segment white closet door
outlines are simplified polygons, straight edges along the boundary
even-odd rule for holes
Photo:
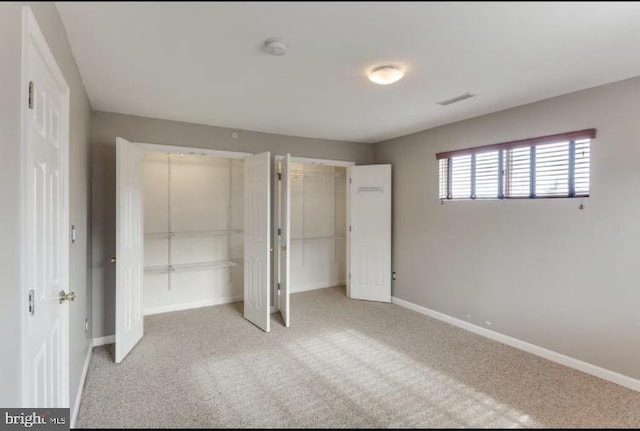
[[[350,290],[349,296],[353,299],[387,302],[391,302],[391,165],[371,165],[369,166],[354,166],[349,168],[350,183],[349,187],[350,203],[349,262]]]
[[[69,288],[68,185],[69,90],[29,7],[23,7],[23,60],[24,98],[22,114],[24,130],[22,202],[23,216],[22,248],[24,252],[23,289],[25,302],[22,338],[23,407],[36,408],[69,408],[69,302],[65,300]],[[18,323],[4,319],[2,324],[17,327]],[[14,394],[13,403],[19,407],[20,399]],[[18,352],[3,350],[3,355],[14,355]],[[7,293],[15,286],[2,286]],[[2,145],[17,145],[13,142],[4,141]],[[22,336],[17,329],[15,337]],[[28,84],[31,89],[30,97],[27,88]]]
[[[282,318],[286,327],[290,327],[290,226],[291,217],[290,198],[291,194],[290,179],[290,154],[287,154],[281,162],[281,193],[280,224],[281,228],[280,239],[280,284],[278,292],[279,294],[279,307]]]
[[[144,219],[143,208],[143,169],[144,151],[141,146],[127,141],[121,138],[116,138],[117,163],[116,186],[116,310],[115,359],[117,363],[121,362],[143,336],[143,319],[142,300],[144,255],[143,226]]]
[[[244,169],[244,312],[245,318],[266,332],[270,332],[270,161],[270,153],[266,152],[246,158]]]

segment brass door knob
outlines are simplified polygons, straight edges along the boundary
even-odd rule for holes
[[[69,292],[68,294],[63,291],[65,290],[61,290],[59,293],[58,300],[59,298],[59,303],[62,304],[65,300],[70,301],[74,301],[74,300],[76,296],[75,292]]]

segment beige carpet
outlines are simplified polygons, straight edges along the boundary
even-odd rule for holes
[[[81,427],[640,427],[640,394],[616,385],[528,354],[394,305],[347,300],[343,289],[333,288],[297,294],[292,297],[292,328],[286,330],[274,316],[271,334],[265,334],[242,318],[240,303],[145,317],[145,337],[120,366],[112,363],[112,345],[94,349],[76,426]]]

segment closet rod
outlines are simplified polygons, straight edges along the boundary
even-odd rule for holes
[[[345,178],[347,174],[341,173],[333,173],[327,174],[323,173],[305,172],[295,171],[291,171],[289,176],[296,176],[317,177],[324,177],[331,178],[329,177],[340,178]]]
[[[342,239],[346,239],[346,236],[321,236],[317,237],[305,237],[291,238],[291,241],[302,241],[321,240],[326,240],[331,239],[329,240]]]
[[[244,230],[238,229],[232,229],[230,230],[213,230],[193,231],[153,232],[149,232],[145,233],[145,237],[150,238],[164,238],[173,237],[171,238],[189,237],[224,236],[236,234],[242,234]]]
[[[225,260],[221,261],[216,261],[202,262],[167,265],[148,266],[144,268],[145,273],[170,273],[178,271],[201,270],[226,268],[230,267],[237,266],[235,262]]]

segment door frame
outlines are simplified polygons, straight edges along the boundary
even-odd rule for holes
[[[349,177],[350,167],[356,166],[356,162],[350,161],[290,156],[290,164],[297,163],[346,168],[347,180]],[[350,250],[350,233],[347,227],[346,236],[346,295],[350,298],[350,278],[348,272],[349,268]],[[279,281],[279,268],[275,266],[280,262],[280,253],[274,253],[274,267],[272,285],[272,298],[277,298],[277,285]],[[273,204],[273,218],[272,232],[274,244],[279,244],[279,240],[277,232],[280,225],[279,213],[277,205]],[[346,209],[346,225],[350,226],[350,189],[347,182],[345,207]],[[277,163],[285,159],[286,155],[274,155],[274,193],[277,186]],[[278,305],[274,303],[274,308],[272,312],[278,311]],[[274,245],[273,249],[280,251]]]
[[[20,157],[20,181],[19,188],[21,192],[20,213],[20,234],[21,242],[20,246],[21,326],[21,364],[25,363],[24,358],[27,353],[28,294],[30,287],[27,282],[31,258],[25,245],[28,236],[27,214],[29,209],[27,198],[28,176],[28,137],[27,122],[29,108],[28,103],[28,97],[29,77],[27,73],[30,66],[28,58],[30,38],[38,48],[42,58],[50,70],[51,74],[62,91],[60,143],[63,154],[63,170],[65,174],[62,186],[63,192],[59,199],[63,214],[62,224],[63,228],[62,237],[69,238],[69,183],[70,97],[70,88],[49,47],[30,6],[24,5],[22,9],[21,60],[21,85],[20,89],[21,99],[20,116],[21,120]],[[69,306],[62,317],[63,321],[63,333],[66,337],[66,352],[62,352],[66,366],[63,392],[66,396],[66,402],[70,408],[69,401],[70,390],[69,383]],[[69,292],[70,274],[70,257],[69,242],[65,240],[62,244],[61,256],[63,260],[61,273],[65,287]],[[21,365],[21,405],[26,408],[35,406],[27,406],[26,367]]]

